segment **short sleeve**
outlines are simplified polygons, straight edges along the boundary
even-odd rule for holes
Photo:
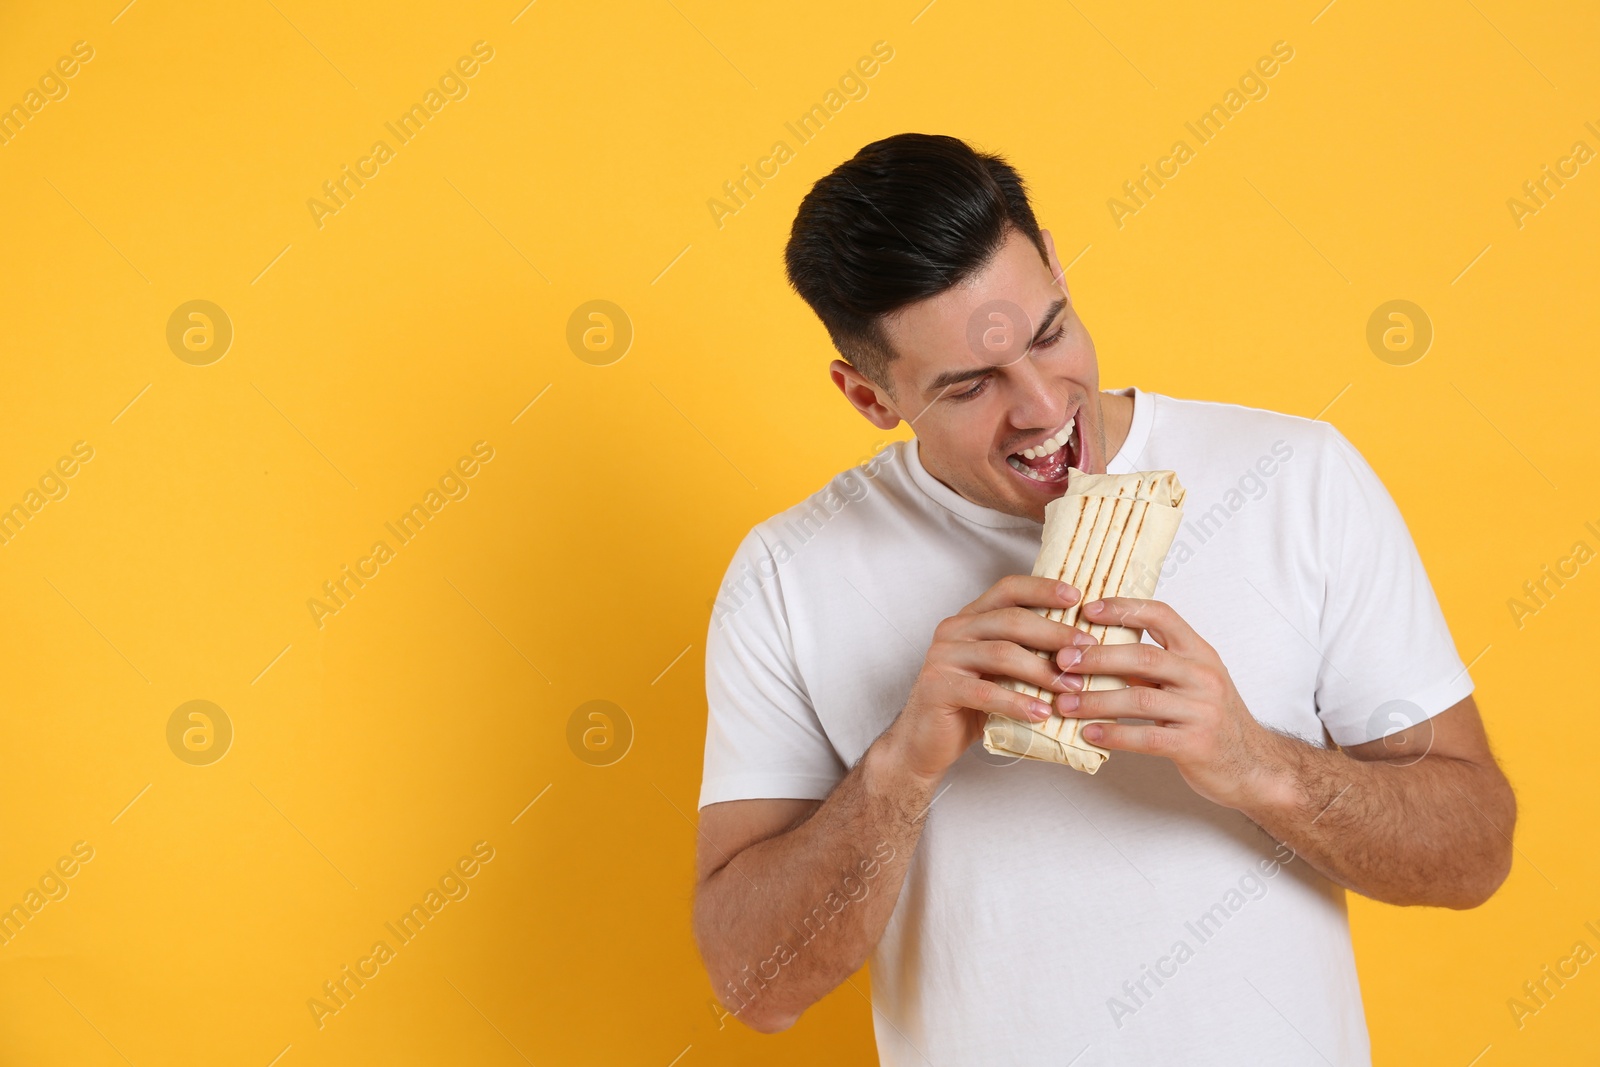
[[[783,597],[779,567],[757,531],[752,531],[739,546],[729,567],[709,627],[706,660],[708,717],[700,807],[731,800],[768,798],[823,799],[848,772],[821,726],[798,670]]]
[[[1475,686],[1458,654],[1437,599],[1403,517],[1380,478],[1356,448],[1331,425],[1317,491],[1316,517],[1325,584],[1319,631],[1321,656],[1316,692],[1317,713],[1338,745],[1347,746],[1375,740],[1442,712],[1468,696]]]

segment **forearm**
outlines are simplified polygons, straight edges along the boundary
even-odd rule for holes
[[[1323,749],[1291,737],[1273,733],[1272,755],[1260,769],[1258,786],[1238,809],[1328,878],[1367,897],[1397,905],[1428,905],[1461,908],[1478,906],[1492,894],[1509,872],[1516,801],[1505,779],[1493,765],[1435,755],[1413,760],[1358,760],[1336,749]]]
[[[770,1032],[787,1028],[809,1006],[835,988],[861,966],[881,936],[894,907],[932,798],[932,786],[905,772],[881,737],[809,818],[796,827],[743,849],[700,885],[695,901],[693,927],[717,996],[731,1013],[756,1029]]]

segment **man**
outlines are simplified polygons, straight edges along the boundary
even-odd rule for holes
[[[1463,666],[1401,515],[1361,454],[1329,424],[1237,405],[1180,400],[1134,388],[1101,392],[1095,348],[1072,306],[1052,237],[1039,229],[1016,171],[950,137],[905,134],[874,143],[817,183],[801,205],[786,252],[789,277],[845,357],[830,372],[844,398],[881,430],[908,421],[916,434],[753,530],[737,549],[714,614],[707,651],[708,719],[694,927],[714,988],[728,1011],[758,1031],[781,1031],[870,958],[876,1038],[882,1064],[1366,1064],[1371,1061],[1345,911],[1345,888],[1387,903],[1469,908],[1484,902],[1509,874],[1515,801],[1490,752]],[[1144,642],[1105,647],[1033,610],[1075,604],[1079,591],[1030,574],[1046,504],[1066,490],[1068,465],[1090,473],[1173,470],[1187,490],[1186,518],[1152,600],[1114,599],[1083,606],[1087,619],[1143,628]],[[1048,707],[997,683],[1009,677],[1051,689],[1061,714],[1125,721],[1084,730],[1113,756],[1093,778],[1055,764],[997,759],[975,743],[988,712],[1037,721]],[[1125,690],[1079,694],[1083,675],[1128,676]]]

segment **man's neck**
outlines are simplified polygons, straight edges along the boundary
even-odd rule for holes
[[[1103,462],[1108,466],[1121,449],[1130,432],[1134,411],[1134,401],[1132,397],[1100,392],[1104,432],[1104,451]]]

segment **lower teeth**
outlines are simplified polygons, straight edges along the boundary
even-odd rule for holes
[[[1033,480],[1043,482],[1047,480],[1042,476],[1013,456],[1008,456],[1007,459],[1012,467]]]
[[[1015,455],[1007,456],[1007,461],[1012,467],[1035,481],[1044,482],[1048,480],[1036,472]],[[1076,429],[1074,429],[1067,442],[1059,451],[1066,453],[1063,460],[1068,466],[1072,466],[1073,454],[1071,450],[1076,439]]]

